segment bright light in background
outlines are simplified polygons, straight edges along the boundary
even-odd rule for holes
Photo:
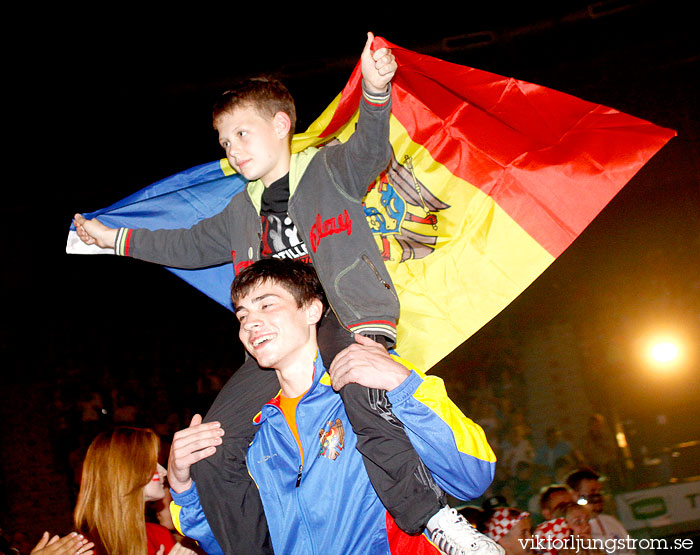
[[[626,449],[628,446],[626,438],[626,436],[623,431],[618,431],[615,436],[618,446],[621,449]]]
[[[677,344],[671,341],[660,341],[653,344],[650,349],[650,356],[653,361],[660,364],[668,364],[677,360],[680,352]]]
[[[635,365],[640,370],[646,370],[650,377],[654,374],[664,380],[673,378],[673,380],[689,377],[689,371],[694,377],[697,365],[700,360],[700,344],[697,340],[700,335],[700,329],[682,317],[674,321],[667,321],[671,318],[667,316],[664,321],[657,318],[653,321],[640,322],[634,333],[635,338],[630,346],[635,360]]]
[[[648,364],[658,369],[671,369],[675,368],[682,362],[683,354],[683,344],[681,339],[677,336],[671,336],[667,335],[649,338],[645,350],[645,354]]]

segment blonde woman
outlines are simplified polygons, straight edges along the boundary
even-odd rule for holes
[[[147,523],[145,519],[145,503],[163,498],[166,492],[165,485],[166,470],[157,462],[160,445],[158,436],[152,430],[128,427],[118,427],[98,435],[88,448],[83,465],[80,492],[74,514],[76,530],[95,543],[95,555],[187,555],[195,553],[175,542],[168,529],[158,524]]]

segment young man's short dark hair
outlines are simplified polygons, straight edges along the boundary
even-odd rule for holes
[[[599,475],[590,469],[584,468],[572,472],[566,479],[566,485],[573,490],[578,490],[580,483],[584,480],[599,480]]]
[[[239,273],[234,280],[231,289],[231,297],[234,304],[249,294],[252,289],[264,282],[268,281],[279,285],[288,291],[294,298],[299,308],[318,298],[326,306],[325,294],[315,271],[309,264],[295,260],[285,259],[268,258],[259,260]]]

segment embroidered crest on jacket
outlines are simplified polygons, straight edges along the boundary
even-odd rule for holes
[[[339,456],[343,449],[344,445],[344,431],[342,423],[340,419],[336,419],[334,424],[331,420],[326,423],[327,430],[322,428],[319,432],[320,446],[319,455],[327,458],[331,460],[335,460]]]

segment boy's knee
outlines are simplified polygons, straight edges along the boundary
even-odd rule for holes
[[[398,428],[403,428],[403,424],[396,418],[392,410],[392,406],[384,390],[373,389],[354,383],[349,383],[339,391],[347,413],[354,427],[361,426],[361,429],[374,429],[387,432],[386,424]]]

